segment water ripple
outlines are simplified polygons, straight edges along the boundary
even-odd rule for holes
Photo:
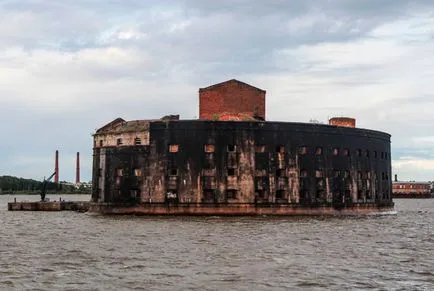
[[[434,217],[434,200],[396,200],[397,216],[337,217],[258,218],[186,217],[136,217],[128,216],[116,217],[98,216],[68,212],[6,212],[6,203],[13,200],[13,196],[0,196],[0,219],[2,223],[0,230],[0,290],[368,290],[434,290],[434,237],[433,233]],[[38,197],[18,197],[29,201]],[[70,201],[84,197],[68,197]]]

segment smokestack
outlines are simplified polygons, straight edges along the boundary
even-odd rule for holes
[[[55,155],[55,170],[54,183],[59,183],[59,154],[58,150],[56,150]]]
[[[396,173],[395,176],[395,182],[398,182],[397,175]]]
[[[80,165],[79,152],[77,152],[76,161],[76,184],[79,184],[80,182]]]

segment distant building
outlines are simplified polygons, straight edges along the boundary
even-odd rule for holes
[[[431,198],[432,196],[431,192],[432,186],[431,182],[426,182],[404,181],[398,181],[396,174],[395,179],[392,184],[392,194],[393,198]]]

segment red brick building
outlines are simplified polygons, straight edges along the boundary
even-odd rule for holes
[[[247,120],[256,119],[265,120],[265,99],[266,91],[237,80],[233,79],[204,88],[199,88],[199,119],[206,120],[220,120],[221,115],[224,120]]]
[[[397,181],[392,182],[392,194],[393,198],[431,198],[431,183],[427,182],[411,182]]]
[[[356,126],[356,121],[354,118],[344,117],[336,117],[329,119],[329,124],[332,125],[347,127],[355,128]]]

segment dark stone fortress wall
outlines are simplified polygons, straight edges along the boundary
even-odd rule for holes
[[[391,190],[390,134],[364,129],[305,123],[269,122],[251,121],[247,122],[221,121],[178,120],[174,121],[149,121],[149,143],[142,145],[94,146],[92,202],[137,205],[145,203],[188,204],[212,205],[233,204],[253,204],[257,205],[286,204],[313,206],[323,205],[382,204],[392,204]]]

